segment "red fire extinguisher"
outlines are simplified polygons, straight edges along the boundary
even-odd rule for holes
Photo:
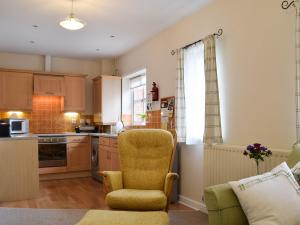
[[[152,101],[158,101],[159,99],[159,91],[158,87],[157,87],[155,82],[152,83],[153,86],[151,91],[152,95]]]

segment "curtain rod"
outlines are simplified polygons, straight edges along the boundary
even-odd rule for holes
[[[201,39],[199,40],[194,42],[183,47],[183,48],[187,48],[198,43],[204,41]],[[218,37],[222,35],[223,33],[223,29],[219,29],[217,33],[214,33],[212,34]],[[171,53],[171,55],[175,55],[176,51],[174,50],[172,50]]]

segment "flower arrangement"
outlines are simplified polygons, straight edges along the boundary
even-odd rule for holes
[[[245,149],[243,153],[245,156],[249,156],[250,159],[254,159],[256,163],[257,169],[257,174],[259,174],[259,163],[260,161],[264,161],[264,158],[272,156],[272,151],[270,150],[268,150],[268,148],[258,143],[254,143],[253,145],[248,145],[246,151]]]

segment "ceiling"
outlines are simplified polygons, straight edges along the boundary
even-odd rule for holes
[[[87,25],[82,30],[74,31],[69,31],[62,28],[58,25],[59,21],[67,17],[70,11],[71,5],[71,0],[1,0],[0,13],[0,51],[33,54],[60,56],[82,58],[94,58],[115,57],[122,54],[141,43],[160,31],[175,23],[182,18],[190,14],[211,0],[74,0],[74,10],[75,16],[87,22]],[[39,27],[32,27],[36,25]],[[115,36],[113,39],[111,35]]]

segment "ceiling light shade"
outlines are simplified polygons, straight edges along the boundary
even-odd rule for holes
[[[60,25],[61,26],[66,29],[71,30],[77,30],[82,29],[85,25],[86,23],[83,21],[73,16],[75,15],[71,13],[69,17],[64,20],[63,20],[59,23]]]
[[[73,8],[73,0],[72,0],[71,11],[70,15],[65,19],[60,22],[59,24],[64,28],[70,30],[78,30],[83,28],[86,24],[84,21],[79,19],[74,16]]]

